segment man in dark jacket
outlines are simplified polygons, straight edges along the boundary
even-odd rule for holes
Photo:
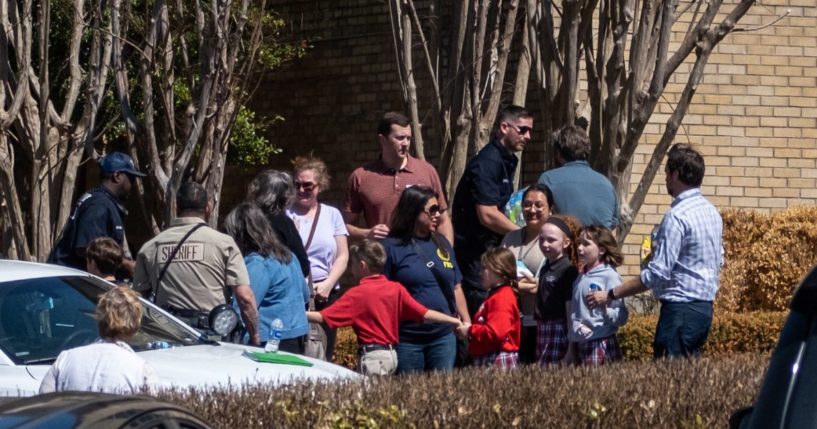
[[[127,213],[124,207],[125,201],[136,179],[147,176],[136,168],[133,161],[128,155],[121,152],[111,152],[100,161],[101,184],[80,197],[63,230],[61,237],[49,256],[48,263],[86,270],[85,248],[93,239],[104,236],[112,238],[123,248],[125,255],[122,266],[130,275],[133,271],[134,263],[127,246],[123,220]]]

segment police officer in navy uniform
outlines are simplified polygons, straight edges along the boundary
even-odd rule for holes
[[[101,185],[81,196],[76,205],[63,230],[61,237],[49,256],[48,263],[86,270],[85,248],[93,239],[103,236],[112,238],[123,248],[125,255],[122,266],[129,276],[133,273],[134,262],[130,255],[126,242],[123,220],[127,213],[124,203],[137,178],[147,176],[136,168],[132,159],[127,154],[120,152],[111,152],[100,161]]]
[[[498,247],[504,235],[519,228],[503,214],[502,210],[514,190],[513,178],[518,159],[514,153],[522,151],[530,140],[533,127],[533,116],[523,107],[511,105],[502,109],[498,115],[493,138],[468,164],[456,190],[452,218],[455,233],[454,250],[458,266],[462,272],[462,286],[468,306],[469,313],[473,317],[487,296],[487,292],[481,285],[480,257],[489,247]]]

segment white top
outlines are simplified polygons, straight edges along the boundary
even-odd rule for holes
[[[311,244],[306,250],[310,263],[313,282],[320,281],[327,278],[337,255],[337,244],[335,237],[349,235],[340,211],[333,207],[321,203],[321,211],[318,222]],[[285,212],[293,221],[305,246],[313,223],[313,217],[308,215],[299,215],[290,208]]]
[[[146,384],[148,387],[157,385],[157,380],[152,368],[125,343],[120,341],[113,343],[99,340],[95,343],[61,352],[41,382],[39,393],[46,393],[64,391],[87,391],[111,393],[139,393]]]

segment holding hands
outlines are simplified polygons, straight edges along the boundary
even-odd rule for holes
[[[455,329],[456,336],[461,339],[464,339],[468,337],[470,326],[471,328],[471,323],[469,323],[461,322]]]
[[[588,308],[592,309],[603,306],[608,304],[609,300],[609,291],[597,291],[595,292],[591,292],[585,295],[585,302]]]

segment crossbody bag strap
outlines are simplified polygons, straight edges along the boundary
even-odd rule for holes
[[[314,236],[318,222],[321,210],[321,205],[322,204],[318,203],[315,216],[311,227],[309,235],[304,247],[307,252],[310,246]]]
[[[306,252],[308,253],[308,250],[311,245],[316,229],[318,223],[321,210],[321,205],[322,204],[318,203],[315,215],[312,224],[309,235],[304,247]],[[308,285],[309,289],[310,297],[308,304],[308,309],[312,311],[316,310],[315,301],[315,297],[313,284],[312,277],[310,272],[308,279]]]
[[[153,302],[156,302],[156,296],[158,293],[158,287],[165,275],[170,264],[186,240],[191,236],[193,232],[206,225],[206,223],[199,223],[192,227],[181,239],[173,249],[165,263],[162,268],[157,279],[153,293]]]
[[[438,270],[436,266],[437,264],[424,253],[413,237],[411,241],[416,252],[420,255],[422,259],[426,260],[426,265],[430,270],[434,276],[438,286],[448,302],[450,313],[456,313],[456,301],[451,288],[446,287],[449,283]],[[448,255],[451,255],[450,251]]]

